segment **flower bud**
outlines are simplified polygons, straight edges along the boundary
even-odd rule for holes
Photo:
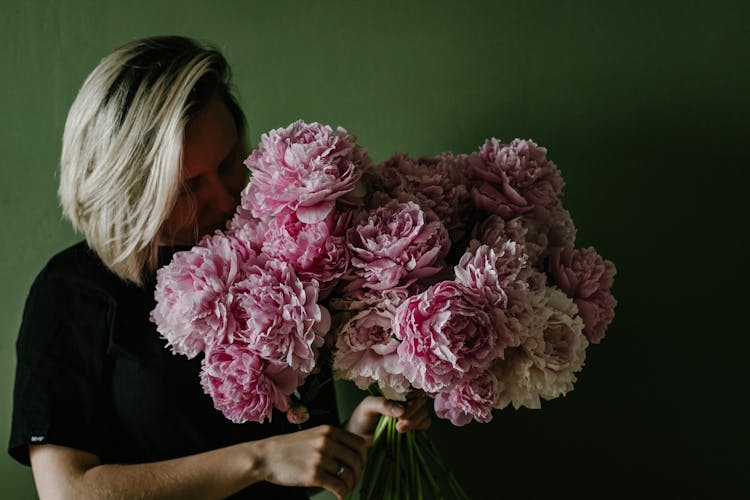
[[[297,425],[305,423],[309,419],[310,413],[306,406],[300,403],[296,403],[289,408],[286,413],[288,421],[293,424],[297,424]]]

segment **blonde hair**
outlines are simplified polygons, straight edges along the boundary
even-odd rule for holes
[[[181,163],[185,128],[191,116],[217,93],[223,97],[234,117],[239,136],[244,136],[245,118],[229,90],[229,69],[225,59],[218,51],[202,47],[193,40],[182,37],[153,37],[128,43],[104,58],[86,79],[70,109],[65,126],[60,168],[59,196],[63,213],[110,270],[122,278],[140,285],[143,281],[143,273],[155,269],[159,232],[175,204],[181,183]]]

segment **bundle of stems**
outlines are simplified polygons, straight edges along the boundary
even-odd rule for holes
[[[468,500],[468,496],[441,458],[427,432],[410,430],[405,433],[398,432],[396,428],[397,418],[381,416],[375,431],[369,453],[368,461],[363,474],[359,495],[360,500],[419,500],[428,499],[451,500]]]

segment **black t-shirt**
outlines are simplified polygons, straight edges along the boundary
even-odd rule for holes
[[[144,463],[191,455],[246,441],[255,440],[300,429],[287,422],[284,414],[275,410],[271,423],[234,424],[214,408],[211,398],[203,392],[199,379],[201,355],[191,360],[168,350],[148,315],[155,305],[153,278],[142,287],[124,282],[106,268],[92,250],[83,242],[67,249],[52,258],[33,283],[27,300],[17,344],[17,365],[12,426],[9,447],[10,455],[23,464],[29,465],[28,443],[50,443],[95,453],[105,463]],[[333,385],[329,382],[311,407],[329,411],[312,417],[303,427],[338,423]],[[268,498],[308,498],[303,489],[259,483],[241,492],[237,497]],[[168,263],[176,249],[161,249],[160,265]]]

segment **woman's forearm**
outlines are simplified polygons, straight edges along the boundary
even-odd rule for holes
[[[78,450],[50,445],[35,446],[32,452],[32,461],[35,479],[41,499],[56,498],[108,499],[113,498],[163,499],[184,498],[209,499],[226,497],[264,479],[262,452],[262,442],[249,442],[194,455],[152,463],[124,465],[100,464],[95,456]]]

